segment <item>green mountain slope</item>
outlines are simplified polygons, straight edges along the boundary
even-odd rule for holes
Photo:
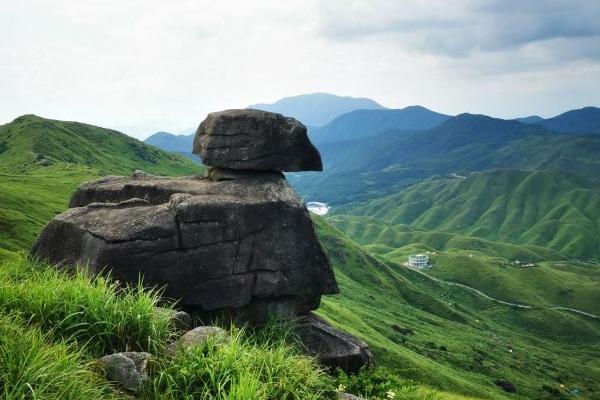
[[[149,173],[161,175],[194,173],[198,171],[198,167],[180,155],[162,151],[119,132],[82,123],[51,120],[31,115],[26,115],[16,119],[11,123],[0,126],[0,171],[27,172],[38,171],[46,164],[59,162],[80,165],[94,168],[100,173],[130,173],[135,169],[141,169]]]
[[[600,190],[597,185],[575,175],[556,171],[537,171],[495,170],[472,174],[466,178],[444,179],[421,183],[410,187],[396,194],[348,207],[346,212],[357,215],[371,216],[391,224],[406,224],[416,228],[482,238],[494,241],[547,247],[561,253],[565,257],[596,258],[600,256]]]
[[[403,267],[396,263],[375,257],[323,220],[317,219],[317,231],[327,253],[335,267],[336,275],[341,291],[340,295],[324,297],[319,313],[337,325],[363,338],[371,345],[379,362],[395,370],[399,375],[446,390],[491,399],[525,398],[534,399],[565,399],[574,388],[585,398],[591,399],[600,394],[600,387],[595,377],[600,371],[600,348],[596,339],[600,333],[600,321],[565,312],[541,308],[519,309],[494,302],[463,288],[437,282],[420,273]],[[511,381],[517,388],[517,394],[507,394],[493,383],[498,379]],[[597,273],[587,279],[598,281]]]
[[[397,263],[405,263],[410,254],[421,253],[428,253],[434,267],[426,271],[427,274],[449,281],[463,284],[476,288],[497,299],[509,302],[529,304],[548,307],[552,306],[569,307],[600,315],[600,268],[596,265],[567,261],[558,253],[542,247],[495,242],[483,239],[436,231],[418,230],[405,225],[394,225],[385,223],[370,217],[340,215],[328,218],[328,222],[333,224],[371,253]]]
[[[585,108],[565,112],[555,117],[535,122],[537,124],[557,132],[575,134],[591,134],[600,133],[600,108],[594,107],[583,107]]]
[[[0,257],[9,256],[11,252],[31,246],[40,228],[56,214],[62,212],[67,206],[69,197],[80,183],[108,174],[131,174],[136,168],[152,174],[169,175],[186,175],[199,173],[201,168],[181,155],[165,152],[118,132],[81,123],[50,120],[31,115],[26,115],[0,127]]]
[[[510,168],[531,170],[556,169],[578,173],[592,179],[600,178],[600,138],[596,135],[581,136],[557,134],[544,128],[515,121],[507,121],[484,116],[463,114],[453,118],[431,130],[413,133],[391,132],[372,138],[340,143],[333,143],[320,146],[324,160],[325,172],[319,175],[293,180],[299,191],[312,200],[339,204],[389,194],[407,185],[432,177],[447,176],[453,173],[462,175],[466,172],[500,168]]]

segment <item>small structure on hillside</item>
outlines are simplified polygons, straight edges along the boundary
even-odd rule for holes
[[[429,258],[427,255],[423,254],[418,254],[414,255],[410,255],[408,259],[408,266],[411,268],[418,269],[422,269],[428,267],[429,263]]]

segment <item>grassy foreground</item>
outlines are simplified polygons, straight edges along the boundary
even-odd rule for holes
[[[0,264],[0,398],[8,400],[27,399],[183,399],[262,399],[267,400],[290,399],[336,399],[336,388],[342,387],[365,395],[372,399],[385,398],[387,392],[402,393],[405,399],[464,399],[400,379],[385,369],[366,370],[356,377],[329,375],[311,358],[303,355],[288,325],[272,324],[255,329],[230,327],[230,340],[209,342],[188,352],[180,352],[173,359],[162,356],[166,344],[178,334],[168,321],[167,314],[156,310],[160,293],[145,290],[140,286],[122,289],[108,278],[90,278],[83,275],[65,275],[51,266],[28,259],[21,255]],[[150,379],[138,394],[125,393],[104,379],[95,358],[118,351],[148,351],[156,356],[150,364]]]

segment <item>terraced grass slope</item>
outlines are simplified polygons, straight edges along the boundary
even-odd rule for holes
[[[50,120],[31,115],[26,115],[0,127],[0,258],[8,257],[16,250],[29,247],[33,242],[40,228],[55,215],[65,210],[70,196],[80,183],[108,174],[130,174],[137,168],[149,173],[164,175],[186,175],[199,173],[201,168],[181,155],[165,152],[115,131],[80,123]]]
[[[561,311],[540,308],[522,309],[499,304],[460,287],[443,284],[391,261],[376,257],[319,217],[316,221],[318,234],[334,266],[341,294],[324,298],[319,313],[337,325],[365,339],[375,351],[378,362],[391,368],[404,377],[449,391],[491,399],[555,399],[568,398],[573,392],[581,398],[593,399],[600,395],[600,386],[595,378],[600,372],[600,349],[597,338],[600,333],[600,321]],[[509,381],[516,386],[517,392],[509,395],[494,383],[501,380]]]
[[[449,248],[448,241],[456,241],[460,237],[477,237],[490,241],[516,244],[526,249],[530,246],[545,247],[568,258],[600,258],[600,187],[574,174],[557,171],[536,171],[496,170],[475,173],[463,178],[442,179],[416,184],[396,194],[342,208],[343,213],[372,217],[393,226],[387,235],[395,235],[394,241],[387,241],[376,237],[368,238],[369,233],[365,231],[360,239],[361,243],[379,243],[397,247],[412,243],[431,244],[432,240],[445,241],[444,245],[434,245],[430,247],[440,250]],[[436,232],[437,238],[420,239],[419,234],[401,226],[404,225],[423,230]],[[530,259],[557,259],[556,255],[545,251],[544,254],[531,255]],[[510,251],[496,250],[499,256],[514,258]],[[381,226],[377,236],[385,235],[386,229]],[[345,226],[346,230],[353,230],[352,226]],[[534,253],[540,251],[530,248]],[[477,248],[471,246],[461,248]]]

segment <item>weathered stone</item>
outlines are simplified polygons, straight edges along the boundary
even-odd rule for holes
[[[212,113],[201,123],[196,133],[193,148],[193,152],[201,157],[204,164],[212,166],[241,170],[313,171],[322,171],[322,163],[320,155],[308,138],[306,127],[296,120],[279,114],[251,109],[236,109]]]
[[[366,343],[363,342],[348,333],[335,329],[323,320],[312,314],[310,314],[299,321],[297,328],[297,333],[302,343],[310,355],[315,356],[321,364],[332,369],[339,368],[348,373],[354,373],[364,366],[370,365],[372,361],[372,355]]]
[[[339,392],[338,395],[338,400],[364,400],[364,399],[355,395],[349,393]]]
[[[118,281],[135,283],[142,275],[145,285],[165,288],[165,296],[177,300],[180,307],[207,319],[224,314],[240,321],[264,322],[270,314],[282,317],[296,316],[317,308],[322,294],[336,293],[338,289],[329,263],[314,233],[313,226],[305,206],[279,172],[236,175],[233,179],[215,181],[198,177],[166,178],[139,174],[135,177],[107,177],[82,185],[71,200],[71,209],[57,216],[45,227],[32,250],[32,254],[68,268],[77,265],[86,266],[92,274],[107,271]]]
[[[191,316],[187,312],[168,308],[156,307],[156,311],[160,313],[166,314],[169,319],[170,323],[173,327],[179,331],[186,331],[192,328],[193,321]]]
[[[148,380],[147,367],[148,360],[151,358],[151,354],[143,352],[123,352],[109,355],[102,357],[98,361],[105,374],[106,378],[111,381],[118,383],[122,387],[131,391],[138,391],[144,382]]]
[[[212,326],[199,326],[187,332],[176,341],[170,344],[167,348],[167,354],[173,356],[181,349],[187,350],[202,345],[207,342],[210,338],[214,338],[217,342],[221,342],[227,340],[228,334],[224,329]]]

